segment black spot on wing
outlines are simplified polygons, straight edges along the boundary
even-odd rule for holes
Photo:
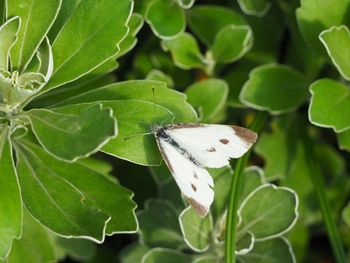
[[[210,148],[205,151],[210,152],[216,152],[216,149],[213,147]]]
[[[197,191],[197,187],[193,184],[191,184],[192,189],[196,192]]]
[[[224,138],[225,139],[220,139],[219,141],[223,144],[227,145],[230,141],[229,140]]]

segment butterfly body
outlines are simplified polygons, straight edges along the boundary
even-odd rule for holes
[[[180,123],[163,126],[154,126],[151,131],[155,136],[161,154],[179,187],[181,191],[191,205],[199,215],[204,216],[208,213],[210,206],[213,201],[214,195],[213,189],[214,185],[213,180],[209,173],[204,167],[217,168],[222,167],[229,164],[229,158],[240,158],[253,144],[257,140],[257,135],[253,132],[247,129],[235,126],[207,124],[197,124],[199,123],[187,124]]]

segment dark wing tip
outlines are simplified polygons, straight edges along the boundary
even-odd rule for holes
[[[233,129],[236,135],[243,139],[244,141],[250,145],[254,144],[257,140],[258,136],[257,133],[254,132],[248,129],[237,126],[231,126]]]
[[[192,198],[186,197],[186,198],[188,202],[198,215],[203,218],[204,217],[208,214],[209,209],[205,207],[197,202]]]

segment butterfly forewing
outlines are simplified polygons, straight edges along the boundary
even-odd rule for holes
[[[202,216],[206,215],[213,200],[214,193],[212,189],[213,185],[213,181],[207,170],[203,167],[218,168],[227,165],[230,158],[238,158],[248,151],[257,139],[257,134],[247,129],[235,126],[221,125],[195,124],[175,124],[159,128],[155,133],[158,145],[162,155],[173,175],[181,191],[186,197],[193,208]]]

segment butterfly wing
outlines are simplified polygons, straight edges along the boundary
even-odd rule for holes
[[[247,129],[235,126],[221,125],[197,124],[176,124],[165,127],[167,135],[170,137],[185,149],[201,164],[206,167],[217,168],[227,165],[230,158],[238,158],[248,151],[255,142],[257,138],[257,134]]]
[[[173,145],[161,138],[157,138],[157,143],[161,153],[179,188],[191,205],[200,216],[205,216],[208,212],[214,197],[213,184],[213,180],[207,170],[198,166],[185,157],[179,152],[176,149]]]

